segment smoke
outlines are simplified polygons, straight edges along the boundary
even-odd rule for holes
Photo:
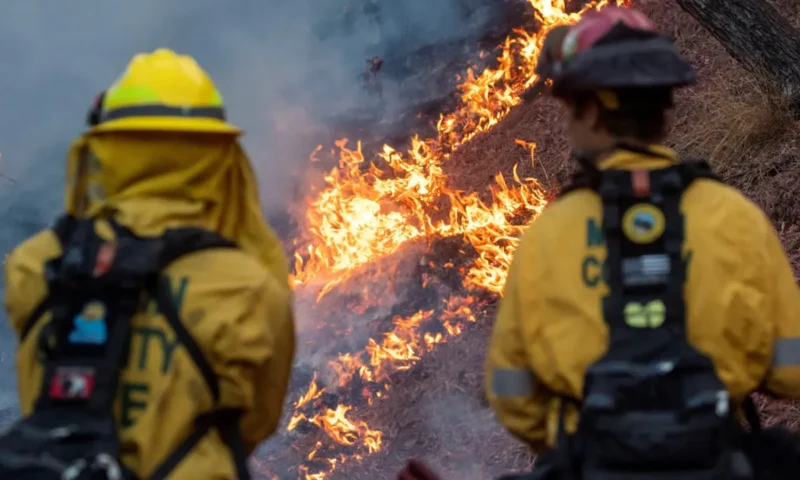
[[[375,126],[389,132],[391,123],[407,109],[441,93],[441,82],[431,78],[431,63],[421,63],[415,52],[433,45],[447,45],[448,52],[462,56],[493,20],[492,13],[501,2],[494,0],[244,0],[234,2],[215,0],[170,1],[160,0],[74,0],[67,2],[39,2],[11,0],[0,5],[0,63],[5,67],[0,78],[0,185],[0,246],[6,251],[48,225],[61,212],[66,152],[71,140],[83,130],[86,112],[92,98],[114,81],[134,54],[165,46],[195,57],[214,79],[226,101],[229,119],[247,132],[242,141],[259,176],[262,203],[269,218],[284,216],[291,198],[297,196],[296,171],[302,168],[318,143],[330,141],[330,130],[348,118],[372,118]],[[13,339],[4,322],[0,329],[0,391],[13,391]],[[383,101],[365,93],[360,77],[368,58],[376,55],[386,59],[382,72]],[[16,400],[1,397],[0,410]],[[309,363],[324,365],[324,358],[309,358]],[[300,304],[298,314],[309,311]],[[346,323],[364,323],[348,319]]]
[[[402,60],[422,46],[477,36],[488,18],[479,7],[493,3],[485,0],[405,0],[401,2],[373,0],[289,0],[222,2],[215,0],[172,1],[144,0],[133,2],[98,0],[76,0],[69,2],[6,2],[0,9],[0,59],[5,68],[0,80],[2,97],[0,120],[0,172],[16,180],[17,184],[5,181],[0,192],[4,201],[0,213],[9,214],[7,208],[26,203],[24,233],[12,236],[14,241],[33,233],[26,223],[47,222],[60,207],[64,168],[63,158],[70,139],[81,131],[86,109],[92,97],[115,79],[133,54],[165,46],[193,55],[217,82],[226,100],[230,119],[247,130],[243,141],[261,178],[262,201],[270,214],[282,210],[290,191],[292,169],[303,163],[329,127],[331,118],[374,106],[365,95],[359,79],[367,58],[376,54],[390,59],[384,102],[386,110],[395,112],[414,99],[399,84],[412,73]],[[424,85],[417,85],[414,92],[425,91]]]

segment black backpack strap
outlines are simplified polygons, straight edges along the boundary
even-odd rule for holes
[[[169,287],[164,277],[160,277],[153,283],[149,287],[149,295],[156,300],[157,306],[175,333],[177,338],[186,350],[199,370],[211,394],[215,403],[219,400],[220,394],[218,380],[213,368],[206,358],[202,351],[181,320],[170,293]]]
[[[241,412],[230,410],[217,410],[200,416],[196,419],[194,431],[161,463],[150,478],[152,480],[165,480],[170,474],[212,428],[217,428],[221,438],[230,450],[236,468],[238,480],[247,480],[251,479],[247,466],[247,456],[239,426],[240,422]],[[181,320],[170,293],[169,287],[163,277],[149,285],[149,294],[156,300],[158,308],[162,313],[200,372],[216,404],[220,397],[218,377],[199,346]],[[166,231],[163,237],[164,245],[160,261],[163,268],[184,255],[212,248],[235,248],[236,244],[208,230],[196,228],[180,228]]]
[[[67,242],[78,221],[73,215],[66,214],[58,217],[52,228],[52,230],[63,246]]]
[[[650,340],[660,336],[664,346],[675,337],[685,337],[685,305],[683,290],[686,279],[686,263],[682,256],[685,223],[680,207],[682,195],[697,179],[719,180],[706,162],[691,161],[656,170],[610,170],[602,172],[600,184],[597,189],[603,203],[603,229],[607,253],[609,294],[604,301],[604,318],[612,330],[629,339],[628,346],[644,355],[645,344],[632,339],[644,331]],[[652,301],[661,302],[664,309],[663,328],[641,330],[626,328],[626,308],[633,308],[637,303],[641,306]],[[649,228],[655,236],[648,238],[646,233],[637,239],[635,231],[640,228],[647,232]],[[639,355],[629,352],[634,359]]]
[[[752,432],[759,432],[762,430],[762,426],[758,409],[751,395],[748,395],[741,404],[742,409],[746,419],[751,428]]]
[[[67,217],[59,220],[54,229],[62,244],[63,254],[45,265],[45,275],[49,286],[48,298],[43,303],[52,305],[52,318],[48,329],[42,337],[46,345],[42,391],[34,407],[37,411],[57,407],[63,404],[85,404],[84,408],[103,413],[111,412],[117,389],[119,373],[126,363],[132,318],[139,308],[141,292],[147,276],[152,273],[145,265],[143,270],[118,270],[114,252],[108,256],[110,245],[95,233],[92,219],[77,220]],[[78,390],[61,390],[66,385],[86,384],[86,390],[78,397],[71,396]],[[144,253],[132,244],[134,250],[130,254]]]
[[[216,426],[223,441],[231,451],[237,473],[238,480],[250,480],[251,477],[247,463],[248,456],[241,431],[240,424],[242,416],[242,412],[237,410],[225,410],[217,412],[216,421]]]
[[[687,160],[677,165],[680,172],[686,185],[690,184],[694,179],[706,179],[715,181],[721,183],[725,182],[717,175],[715,173],[710,165],[705,161],[701,159],[690,159],[692,160]]]
[[[231,410],[220,410],[208,414],[202,415],[196,419],[193,432],[161,463],[149,478],[149,480],[166,480],[182,460],[186,458],[202,439],[207,434],[213,429],[217,429],[222,440],[231,451],[238,480],[250,480],[251,476],[247,464],[247,454],[239,428],[239,424],[241,416],[240,412]]]
[[[568,182],[558,192],[557,198],[560,198],[576,190],[587,189],[595,190],[599,187],[600,177],[599,171],[594,170],[590,170],[583,168],[579,168],[579,170],[573,174]]]
[[[681,257],[684,234],[684,222],[680,210],[680,198],[686,186],[678,168],[673,167],[655,171],[630,171],[613,170],[604,172],[599,192],[603,202],[603,229],[606,241],[609,294],[604,305],[604,317],[612,330],[626,331],[626,308],[634,297],[661,299],[667,307],[665,314],[666,329],[674,332],[683,330],[685,307],[683,299],[683,285],[685,281],[685,266]],[[639,245],[636,238],[630,238],[633,228],[630,217],[634,209],[640,209],[644,221],[656,223],[644,227],[664,229],[660,239],[656,238]],[[637,182],[647,186],[647,192],[638,192]],[[653,293],[663,288],[663,293],[657,296]],[[653,261],[659,255],[657,262]]]
[[[38,320],[47,312],[52,308],[53,298],[48,294],[37,306],[29,316],[24,323],[20,333],[20,342],[24,341]]]
[[[162,237],[164,244],[160,259],[162,269],[167,267],[172,262],[185,255],[203,250],[218,248],[237,248],[236,243],[206,229],[196,227],[181,227],[166,230]]]
[[[55,356],[63,364],[61,352],[48,350],[52,336],[63,339],[56,344],[63,344],[77,310],[87,299],[112,297],[114,301],[106,301],[109,317],[108,325],[116,325],[120,328],[111,328],[104,361],[97,364],[92,378],[95,384],[88,406],[94,410],[107,410],[107,417],[111,418],[110,410],[115,396],[119,370],[124,367],[130,336],[130,321],[140,305],[141,291],[147,291],[200,371],[216,404],[220,399],[219,383],[213,368],[181,320],[165,278],[159,275],[170,263],[187,254],[213,248],[237,248],[235,243],[207,230],[192,227],[169,229],[159,238],[141,238],[113,220],[108,221],[116,233],[115,243],[109,244],[94,233],[94,220],[65,216],[58,219],[53,229],[62,246],[63,255],[46,264],[45,272],[50,288],[47,296],[29,317],[22,333],[23,339],[46,311],[52,311],[53,319],[40,337],[46,359]],[[239,480],[249,480],[246,451],[239,427],[240,411],[217,410],[196,418],[195,430],[160,465],[152,479],[165,479],[183,459],[212,428],[217,428],[222,439],[230,449]],[[43,390],[35,408],[48,408],[58,401],[46,393],[58,374],[53,368],[46,368]],[[112,264],[103,264],[103,249],[113,244]],[[130,294],[119,295],[122,290]],[[85,359],[77,363],[82,367]]]
[[[33,327],[42,315],[49,311],[52,308],[53,300],[52,296],[47,295],[34,309],[24,323],[20,333],[20,342],[25,340]],[[51,229],[54,234],[57,238],[62,248],[66,245],[72,232],[76,225],[77,221],[74,216],[64,215],[57,219],[54,225]]]
[[[579,167],[564,187],[558,192],[557,199],[573,191],[583,189],[599,190],[602,173],[588,158],[578,158]],[[677,165],[679,172],[683,179],[684,184],[689,185],[694,179],[703,178],[723,182],[705,160],[690,157]],[[652,157],[659,157],[670,160],[671,158],[650,149],[624,143],[617,143],[616,148],[633,152]]]

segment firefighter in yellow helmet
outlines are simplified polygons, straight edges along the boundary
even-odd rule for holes
[[[535,94],[548,85],[568,114],[568,134],[581,169],[572,182],[523,235],[511,266],[490,343],[486,371],[486,393],[501,424],[541,456],[531,478],[642,479],[708,479],[758,478],[775,455],[785,465],[800,461],[799,448],[785,431],[763,431],[759,435],[785,445],[782,454],[752,451],[753,440],[736,432],[737,414],[742,411],[757,419],[749,394],[760,389],[783,398],[800,398],[800,295],[779,238],[764,213],[735,189],[722,184],[703,162],[679,162],[676,152],[664,146],[666,109],[670,108],[673,89],[693,83],[694,70],[678,55],[670,39],[659,34],[646,16],[634,9],[611,7],[584,15],[576,25],[555,28],[547,36],[537,70],[541,76]],[[799,478],[797,470],[771,478]]]
[[[5,304],[10,322],[19,337],[17,360],[19,399],[23,417],[0,441],[0,478],[77,478],[90,478],[191,479],[248,479],[246,457],[277,429],[295,347],[292,299],[285,253],[261,212],[254,172],[238,140],[241,130],[226,121],[222,97],[210,78],[194,59],[163,48],[134,56],[122,75],[99,97],[89,116],[90,128],[73,143],[69,152],[64,216],[53,226],[16,247],[6,260]]]

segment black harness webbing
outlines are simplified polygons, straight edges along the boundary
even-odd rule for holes
[[[592,475],[612,475],[616,468],[629,472],[619,478],[644,478],[648,468],[671,469],[664,462],[675,461],[678,478],[725,471],[727,458],[695,453],[684,438],[695,438],[698,445],[722,445],[730,423],[728,399],[724,385],[717,377],[712,361],[693,348],[686,338],[686,306],[683,292],[687,274],[687,262],[683,257],[685,221],[680,208],[682,195],[698,178],[719,181],[705,161],[681,163],[658,169],[626,170],[583,168],[561,192],[560,197],[582,188],[598,192],[602,202],[602,230],[607,253],[604,272],[610,293],[603,298],[602,312],[609,331],[609,349],[586,373],[583,400],[564,399],[563,405],[574,404],[582,413],[577,437],[568,439],[564,426],[564,408],[559,423],[559,449],[567,478],[588,478]],[[653,156],[662,156],[650,150],[621,145],[617,147]],[[669,449],[671,453],[651,452],[644,449],[650,443]],[[749,418],[754,408],[745,402],[744,408]]]
[[[193,227],[169,229],[159,238],[142,238],[111,220],[116,236],[114,243],[106,242],[94,232],[94,220],[63,216],[52,229],[62,245],[63,254],[46,265],[46,276],[49,286],[49,294],[35,309],[24,325],[21,334],[23,340],[46,312],[52,311],[52,320],[42,327],[39,337],[39,357],[46,364],[41,396],[37,400],[34,411],[67,411],[94,421],[101,417],[113,418],[112,410],[121,371],[127,363],[133,317],[142,308],[147,297],[155,299],[158,308],[199,370],[216,405],[220,398],[220,388],[216,373],[181,320],[165,278],[159,274],[165,267],[184,255],[211,248],[237,248],[234,243],[210,231]],[[246,450],[239,427],[240,412],[236,410],[217,409],[197,417],[193,432],[156,468],[149,480],[165,480],[210,430],[216,428],[230,450],[240,480],[250,480]],[[70,338],[74,318],[86,308],[87,302],[104,309],[108,337],[102,346],[81,344],[78,348],[71,345]],[[91,389],[79,402],[74,397],[66,401],[60,386],[65,371],[70,372],[71,380],[89,381]],[[91,372],[91,376],[78,377],[73,373],[82,371]]]
[[[683,289],[686,278],[686,265],[682,258],[682,249],[684,237],[684,220],[679,208],[682,193],[697,179],[703,178],[719,181],[706,162],[688,162],[661,169],[639,171],[583,169],[573,176],[572,181],[561,191],[560,197],[581,189],[595,190],[602,199],[603,222],[602,226],[607,252],[607,281],[610,293],[604,301],[603,314],[613,333],[628,334],[626,318],[639,316],[635,310],[645,302],[658,302],[650,306],[659,310],[664,304],[664,329],[656,329],[672,335],[683,332],[685,313]],[[646,151],[651,157],[659,154]]]

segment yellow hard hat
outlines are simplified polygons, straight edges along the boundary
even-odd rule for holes
[[[169,49],[161,48],[152,52],[135,55],[123,73],[104,93],[96,121],[91,132],[124,131],[177,131],[240,134],[242,130],[226,121],[223,99],[210,77],[191,56],[180,55]]]

